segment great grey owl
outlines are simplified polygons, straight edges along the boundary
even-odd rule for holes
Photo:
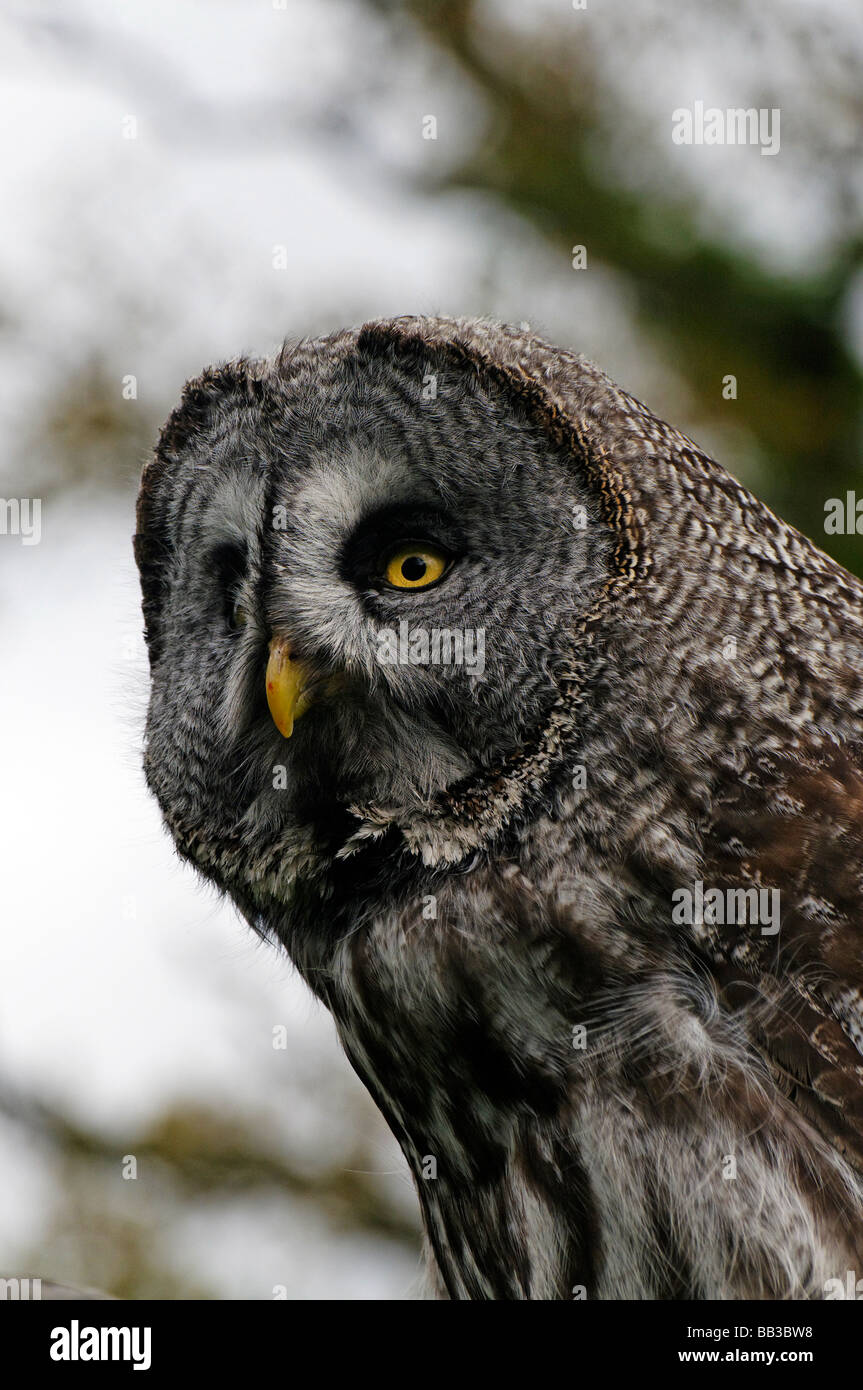
[[[863,1036],[861,894],[863,857],[863,586],[780,520],[726,472],[582,358],[522,331],[473,320],[400,317],[208,370],[187,388],[143,474],[135,535],[151,670],[145,772],[180,854],[229,895],[254,928],[282,945],[333,1017],[346,1053],[397,1136],[417,1183],[435,1291],[442,1297],[491,1299],[821,1297],[863,1265]]]

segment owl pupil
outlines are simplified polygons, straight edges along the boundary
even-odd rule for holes
[[[403,563],[401,567],[401,572],[404,579],[410,582],[416,582],[424,577],[427,567],[426,561],[421,556],[409,556]]]

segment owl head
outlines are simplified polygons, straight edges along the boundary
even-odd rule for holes
[[[619,566],[614,496],[591,484],[584,451],[530,377],[470,345],[483,326],[442,320],[399,320],[283,349],[272,360],[242,360],[207,371],[189,386],[166,424],[141,484],[136,542],[152,677],[145,754],[146,774],[181,851],[236,896],[282,898],[287,878],[346,850],[354,837],[425,819],[467,797],[474,809],[471,826],[499,794],[515,797],[510,773],[540,749],[580,651],[572,634],[583,631]],[[442,843],[457,860],[471,840],[454,822]]]

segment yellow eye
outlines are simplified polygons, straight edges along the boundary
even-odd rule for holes
[[[437,581],[446,570],[447,558],[443,552],[426,543],[402,544],[392,553],[386,563],[385,574],[386,580],[393,586],[404,589],[418,589],[427,587]]]

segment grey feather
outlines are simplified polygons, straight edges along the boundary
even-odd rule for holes
[[[863,1257],[863,1028],[860,858],[842,860],[861,835],[857,743],[863,733],[863,589],[686,439],[581,358],[524,333],[481,321],[407,318],[382,322],[209,371],[188,386],[142,478],[136,541],[152,675],[145,771],[180,853],[232,897],[254,928],[281,943],[333,1015],[347,1054],[391,1124],[412,1167],[440,1288],[453,1297],[819,1297]],[[674,894],[700,881],[728,890],[777,887],[783,906],[778,935],[673,919]],[[262,679],[274,635],[302,654],[321,694],[286,741],[269,718]],[[483,662],[383,662],[382,632],[417,629],[484,634]],[[380,548],[395,539],[439,541],[450,568],[429,588],[393,591],[380,576]],[[226,620],[226,603],[238,603],[246,621],[235,631]]]

